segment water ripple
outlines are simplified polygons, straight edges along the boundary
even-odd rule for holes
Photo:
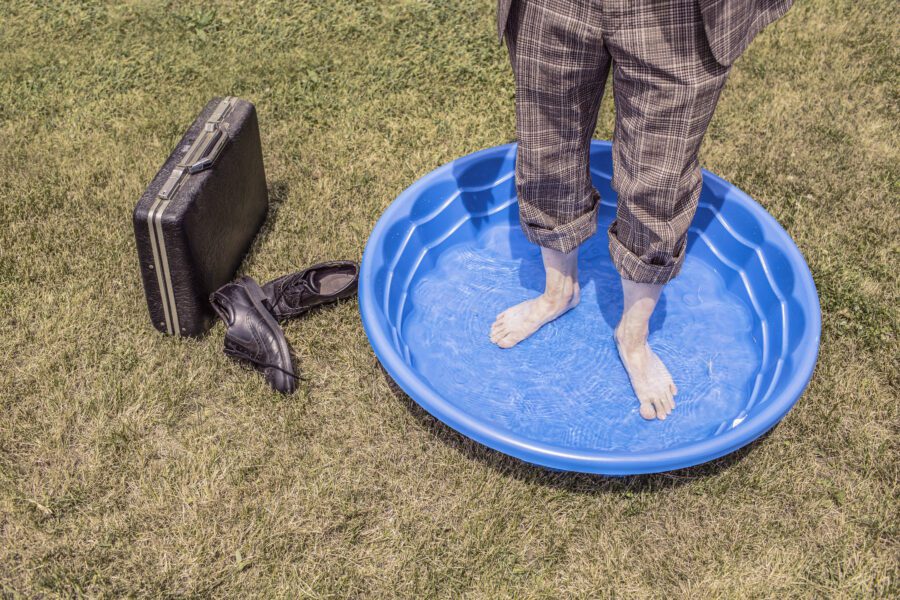
[[[709,265],[689,255],[681,274],[667,287],[651,326],[650,343],[669,368],[680,390],[676,411],[664,422],[643,420],[613,342],[612,331],[622,307],[620,279],[609,261],[604,234],[589,239],[579,262],[582,304],[511,350],[502,350],[489,342],[489,329],[496,315],[509,306],[535,296],[542,287],[543,272],[536,247],[528,243],[517,228],[488,228],[484,237],[445,249],[433,267],[414,281],[407,301],[411,306],[401,329],[420,373],[445,398],[476,418],[533,440],[581,450],[614,451],[652,451],[687,444],[710,437],[723,422],[736,418],[747,403],[752,381],[760,366],[759,351],[751,336],[754,317],[746,305],[726,290],[722,278]]]

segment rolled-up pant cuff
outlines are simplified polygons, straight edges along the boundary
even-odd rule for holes
[[[600,203],[596,194],[593,198],[593,205],[589,212],[583,214],[571,221],[552,228],[548,228],[528,223],[520,215],[520,224],[527,239],[531,242],[545,248],[549,248],[567,254],[580,245],[597,231],[597,216]]]
[[[630,250],[618,239],[615,229],[615,221],[608,230],[609,246],[610,255],[613,263],[622,278],[639,283],[652,284],[665,284],[678,275],[683,265],[686,251],[683,248],[680,254],[673,256],[672,262],[667,265],[654,265],[643,261],[640,257]]]

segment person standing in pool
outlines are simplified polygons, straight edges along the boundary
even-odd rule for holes
[[[786,14],[793,0],[498,0],[497,25],[500,39],[506,38],[515,80],[516,129],[518,145],[515,175],[521,226],[528,240],[540,246],[547,280],[543,294],[499,313],[490,331],[490,340],[502,348],[512,347],[578,304],[580,297],[577,269],[578,246],[596,232],[599,197],[589,173],[589,149],[606,80],[611,69],[616,113],[614,134],[612,186],[619,196],[616,217],[608,231],[610,255],[623,283],[624,309],[614,337],[645,419],[664,419],[674,408],[677,389],[667,368],[648,345],[648,324],[664,285],[678,274],[684,260],[688,228],[695,214],[702,185],[698,151],[733,62],[765,26]]]

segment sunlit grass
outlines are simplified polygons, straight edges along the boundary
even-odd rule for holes
[[[4,4],[0,21],[0,592],[5,595],[345,597],[750,597],[895,595],[898,575],[898,321],[900,245],[896,8],[892,2],[802,1],[759,38],[735,66],[703,149],[703,165],[747,191],[784,224],[808,260],[821,297],[824,330],[818,368],[806,395],[773,433],[735,458],[676,474],[609,480],[541,471],[484,449],[450,432],[391,389],[363,334],[354,301],[285,327],[307,381],[296,395],[285,399],[221,354],[222,328],[197,341],[156,335],[146,316],[130,222],[132,206],[198,110],[212,95],[237,94],[258,104],[273,211],[243,270],[261,281],[323,259],[360,257],[371,226],[396,195],[419,176],[457,156],[514,138],[513,87],[505,50],[495,42],[492,1],[156,2],[15,2]],[[605,101],[596,137],[611,137],[613,106]]]

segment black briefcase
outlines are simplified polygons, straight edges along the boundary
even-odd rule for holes
[[[236,97],[212,99],[191,126],[138,201],[133,214],[136,241],[146,299],[153,325],[166,334],[191,336],[201,334],[211,327],[215,317],[208,300],[211,293],[232,279],[266,216],[268,203],[257,116],[253,104]]]

